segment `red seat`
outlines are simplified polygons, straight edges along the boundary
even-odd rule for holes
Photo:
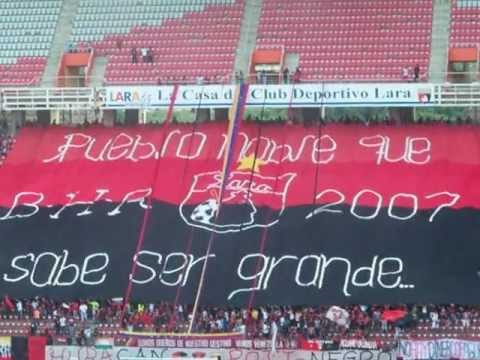
[[[302,0],[293,2],[288,0],[265,0],[259,26],[257,46],[284,46],[286,51],[299,54],[301,67],[305,76],[319,80],[337,78],[382,80],[390,78],[390,67],[399,74],[404,66],[420,63],[425,72],[429,60],[432,14],[432,0],[418,0],[413,8],[403,0],[394,0],[385,2],[377,1],[373,4],[355,0],[346,0],[339,2],[331,2],[315,0]],[[366,63],[373,67],[367,71],[363,68]],[[413,50],[417,51],[414,55],[409,53]],[[395,63],[389,60],[396,59]]]

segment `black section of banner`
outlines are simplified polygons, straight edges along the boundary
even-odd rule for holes
[[[311,207],[287,208],[278,218],[267,210],[258,209],[253,224],[265,224],[272,220],[279,220],[269,228],[263,254],[258,254],[263,228],[252,228],[242,231],[215,235],[213,247],[201,303],[243,305],[247,304],[255,274],[260,287],[255,296],[255,304],[333,304],[356,303],[368,304],[391,303],[476,303],[480,293],[480,279],[476,273],[480,269],[479,244],[477,234],[480,212],[470,209],[457,210],[443,209],[433,222],[428,222],[431,211],[419,211],[413,219],[401,221],[388,216],[383,208],[374,219],[367,220],[352,216],[347,207],[336,207],[344,213],[322,213],[306,219]],[[49,218],[60,208],[42,208],[34,216],[0,221],[0,240],[3,246],[0,256],[0,293],[17,297],[48,296],[56,298],[114,297],[122,296],[126,287],[144,210],[136,203],[125,205],[119,214],[108,216],[114,204],[98,203],[90,208],[91,214],[77,217],[86,207],[68,208],[56,220]],[[174,301],[177,286],[181,285],[180,301],[187,304],[193,301],[210,232],[184,223],[177,206],[155,203],[151,213],[143,250],[137,259],[139,263],[135,277],[133,292],[133,299]],[[371,208],[359,208],[355,211],[364,217],[375,212]],[[185,255],[189,236],[193,236],[191,255]],[[245,210],[240,207],[238,217],[245,220]],[[185,214],[193,213],[194,207],[184,209]],[[235,208],[230,208],[224,213],[235,214]],[[0,208],[0,215],[8,211]]]

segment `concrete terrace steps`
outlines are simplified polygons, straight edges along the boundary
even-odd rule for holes
[[[92,71],[90,77],[91,80],[89,85],[93,87],[99,87],[103,86],[108,60],[105,56],[96,56],[93,62],[93,66]]]
[[[432,35],[429,69],[429,79],[433,82],[441,82],[445,80],[446,72],[448,64],[449,36],[450,34],[450,21],[452,5],[450,0],[434,0],[433,14]]]
[[[45,87],[50,87],[55,86],[58,67],[65,48],[66,43],[69,38],[72,31],[74,18],[76,14],[79,3],[79,0],[63,0],[63,4],[56,30],[50,50],[45,71],[43,75],[41,85]]]
[[[245,6],[241,29],[240,37],[236,53],[235,63],[234,67],[235,71],[241,71],[246,75],[249,69],[248,68],[250,61],[250,57],[256,46],[257,33],[260,20],[260,17],[263,4],[263,0],[245,0]]]

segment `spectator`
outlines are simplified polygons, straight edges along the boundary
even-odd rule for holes
[[[431,328],[434,329],[438,329],[439,327],[439,315],[437,311],[436,310],[432,310],[430,313],[431,324]]]
[[[286,67],[283,71],[283,80],[284,84],[288,84],[289,82],[289,78],[290,74],[289,73],[289,69],[287,68]]]
[[[153,53],[152,49],[147,49],[147,62],[149,63],[153,63],[154,59],[153,57]]]
[[[76,335],[76,327],[74,322],[73,319],[69,319],[68,323],[67,332],[68,337],[72,339],[72,343]]]
[[[83,329],[83,339],[86,346],[91,346],[92,344],[92,331],[90,327],[87,327]]]
[[[244,80],[243,72],[242,71],[239,71],[235,72],[235,83],[238,84],[242,84]]]
[[[296,83],[299,83],[301,80],[301,69],[298,67],[297,67],[293,77],[293,81]]]
[[[257,71],[256,76],[256,82],[257,84],[261,84],[262,82],[262,73],[261,71]]]
[[[69,307],[69,311],[71,315],[72,316],[76,319],[80,318],[79,317],[79,303],[78,301],[74,301],[70,303]]]
[[[470,319],[471,315],[469,311],[467,310],[465,310],[462,315],[461,321],[462,325],[462,327],[466,328],[470,327]]]
[[[62,316],[59,317],[58,322],[58,329],[59,334],[64,335],[66,335],[67,325],[67,321],[66,317],[62,315]]]
[[[133,64],[137,63],[137,52],[136,48],[132,48],[131,51],[131,60],[132,64]]]
[[[16,309],[17,313],[21,316],[23,316],[23,304],[21,300],[19,300],[21,299],[17,300],[16,305]]]
[[[149,49],[145,48],[141,48],[140,52],[141,52],[142,61],[145,63],[149,62],[148,61],[148,55]]]
[[[89,302],[90,310],[91,308],[92,317],[95,318],[96,318],[98,311],[100,307],[100,305],[96,300],[92,300]]]
[[[36,336],[37,335],[38,327],[38,323],[36,321],[32,321],[31,324],[30,329],[30,333],[32,336]]]
[[[88,320],[88,316],[87,311],[88,311],[88,307],[86,303],[82,303],[79,307],[80,319],[83,322]]]
[[[243,84],[245,79],[244,75],[242,71],[239,71],[239,83],[242,84]]]
[[[402,68],[402,78],[404,81],[408,81],[410,78],[410,72],[409,68],[405,66],[405,67]]]
[[[418,82],[419,81],[420,73],[420,67],[418,63],[414,68],[414,82]]]
[[[269,84],[268,83],[268,79],[267,74],[265,70],[262,70],[261,73],[261,83],[265,85]]]

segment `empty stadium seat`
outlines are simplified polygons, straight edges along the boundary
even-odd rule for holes
[[[16,85],[16,86],[37,84],[45,68],[46,61],[55,31],[63,0],[48,0],[36,1],[12,0],[10,1],[0,1],[0,42],[0,85]]]
[[[429,62],[432,24],[432,0],[347,0],[341,1],[319,0],[264,0],[258,33],[257,46],[284,47],[287,53],[295,53],[299,54],[303,80],[402,80],[402,68],[420,65],[421,73],[427,72]]]
[[[107,0],[103,1],[81,0],[79,9],[75,19],[71,41],[79,47],[93,47],[97,54],[107,56],[109,60],[106,71],[105,79],[107,84],[130,83],[155,83],[174,80],[193,81],[198,77],[219,79],[232,73],[243,14],[244,0],[140,0],[135,2],[123,0]],[[150,48],[153,54],[153,63],[143,63],[140,54],[140,48]],[[134,47],[137,51],[138,62],[133,64],[131,52]]]
[[[452,6],[451,23],[450,43],[450,47],[480,47],[480,0],[453,0]]]

